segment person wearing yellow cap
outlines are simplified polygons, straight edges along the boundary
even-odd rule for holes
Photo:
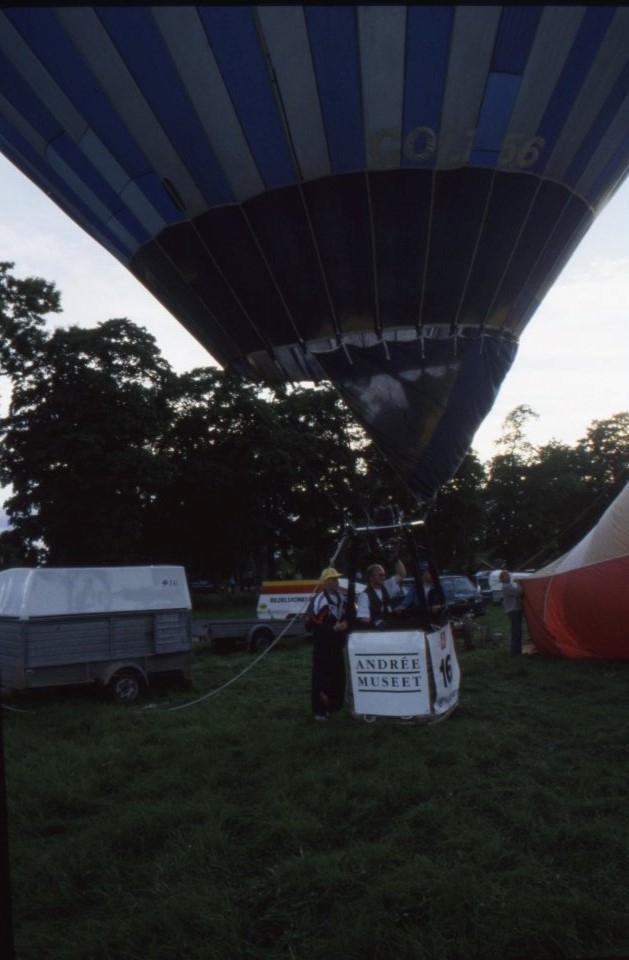
[[[345,599],[341,593],[339,585],[339,577],[343,575],[333,567],[327,567],[322,572],[320,579],[320,587],[313,598],[311,619],[313,642],[313,651],[311,693],[311,705],[315,720],[327,720],[332,712],[342,709],[345,695],[346,677],[344,650],[348,628]]]

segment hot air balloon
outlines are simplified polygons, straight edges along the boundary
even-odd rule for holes
[[[627,174],[629,162],[629,8],[610,6],[134,6],[0,8],[0,149],[82,227],[122,262],[224,367],[261,382],[331,380],[418,501],[426,504],[456,471],[514,359],[520,334],[595,216]]]
[[[629,579],[629,485],[627,485],[590,532],[571,550],[562,557],[523,580],[525,613],[532,642],[540,652],[571,658],[629,659],[629,641],[627,637],[627,624],[629,620],[629,594],[627,590]]]

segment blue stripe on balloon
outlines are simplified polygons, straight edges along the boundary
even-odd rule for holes
[[[233,200],[232,191],[217,161],[194,109],[181,83],[167,49],[148,8],[130,6],[94,8],[166,135],[186,166],[208,203],[225,203]],[[153,164],[159,166],[159,157],[155,157]],[[141,141],[141,130],[136,132]]]
[[[60,122],[53,117],[48,109],[7,59],[0,52],[0,71],[2,96],[9,102],[24,121],[31,126],[44,141],[49,141],[60,132],[62,128]]]
[[[50,145],[54,152],[65,162],[75,175],[106,209],[113,216],[121,220],[124,209],[118,195],[104,180],[75,142],[65,132],[54,139]],[[138,243],[143,242],[149,239],[149,233],[130,212],[125,217],[125,227]]]
[[[76,143],[65,131],[36,94],[29,89],[13,66],[0,55],[0,68],[2,72],[3,82],[2,90],[5,97],[23,118],[26,124],[32,127],[43,142],[51,146],[54,151],[68,166],[85,186],[110,213],[120,209],[121,204],[117,194],[95,168]],[[149,239],[148,234],[134,217],[133,224],[128,230],[138,242]],[[38,155],[32,146],[28,149],[34,156]],[[90,219],[95,223],[98,215],[94,213]],[[82,201],[85,208],[89,210],[89,202]]]
[[[351,7],[308,6],[304,9],[328,146],[331,167],[333,172],[351,172],[365,167],[364,129],[356,21],[356,10]]]
[[[128,264],[133,251],[108,229],[101,218],[79,197],[75,193],[69,185],[29,143],[0,114],[0,148],[10,161],[30,179],[35,181],[73,220],[105,246],[124,264]]]
[[[605,133],[622,105],[626,100],[629,89],[629,63],[624,68],[599,111],[592,126],[575,154],[562,179],[567,185],[574,186],[587,166],[598,146],[605,137]]]
[[[629,132],[619,145],[588,189],[584,199],[594,208],[601,198],[612,188],[618,185],[620,179],[626,172],[629,159]]]
[[[267,67],[256,30],[251,8],[244,6],[199,6],[197,9],[242,128],[261,176],[267,188],[279,187],[296,181],[296,174],[277,106]]]
[[[564,129],[566,121],[571,112],[577,98],[581,92],[590,67],[596,56],[614,14],[616,7],[587,8],[562,72],[539,125],[537,133],[545,142],[544,157],[550,157]],[[528,167],[528,172],[542,172],[545,162],[541,155],[537,163]]]
[[[521,76],[506,74],[493,74],[488,77],[482,105],[479,117],[474,147],[469,160],[471,165],[486,165],[488,153],[490,155],[489,164],[496,165],[504,135],[521,83]]]
[[[129,172],[130,177],[146,169],[147,159],[135,140],[123,125],[97,80],[82,59],[66,33],[50,9],[43,8],[12,8],[4,12],[19,32],[24,32],[30,47],[68,99],[87,122],[92,130],[106,142],[108,149]]]
[[[523,74],[541,15],[542,7],[530,7],[504,8],[498,29],[491,63],[477,125],[474,147],[470,156],[470,165],[493,166],[497,164],[502,144],[519,91]]]
[[[530,51],[543,10],[542,6],[517,6],[513,7],[505,6],[502,13],[496,37],[490,69],[490,73],[508,73],[520,75],[524,72]]]
[[[411,6],[408,11],[403,126],[403,140],[411,131],[421,127],[426,127],[438,135],[440,126],[443,95],[446,81],[450,39],[454,15],[453,7],[421,6]],[[406,156],[402,150],[402,163],[405,167],[429,166],[434,165],[436,152],[423,161],[412,160]]]
[[[107,151],[125,173],[130,181],[134,181],[163,219],[168,222],[181,219],[181,212],[175,208],[158,178],[154,178],[160,186],[156,188],[146,180],[145,173],[150,164],[140,145],[118,116],[102,87],[80,55],[52,11],[44,8],[14,8],[5,10],[5,14],[17,31],[26,37],[30,48],[54,80],[56,85],[75,108],[90,129],[105,146]],[[117,171],[111,179],[120,179]]]

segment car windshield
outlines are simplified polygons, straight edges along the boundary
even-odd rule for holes
[[[462,576],[443,576],[440,580],[445,593],[450,596],[475,594],[476,590],[469,578]]]

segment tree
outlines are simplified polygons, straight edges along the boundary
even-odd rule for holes
[[[287,550],[289,543],[293,569],[316,575],[333,553],[345,522],[356,520],[364,500],[370,498],[369,478],[365,470],[364,455],[369,446],[367,438],[336,391],[330,386],[292,388],[276,391],[273,405],[275,418],[281,433],[281,443],[290,453],[291,482],[288,495],[282,504],[279,525],[285,546],[284,557],[288,561]]]
[[[526,438],[525,428],[530,419],[537,418],[538,414],[526,405],[520,405],[508,414],[503,423],[503,431],[496,445],[500,451],[489,463],[486,493],[487,501],[487,530],[486,539],[488,552],[501,562],[514,569],[518,569],[535,550],[538,541],[526,502],[526,487],[528,474],[535,455],[535,449]]]
[[[234,574],[277,576],[315,575],[330,558],[345,522],[355,525],[374,518],[376,508],[398,507],[410,519],[418,506],[331,387],[280,387],[265,390],[214,368],[200,368],[177,377],[160,355],[153,336],[127,319],[114,319],[91,329],[73,327],[46,332],[45,314],[59,311],[59,296],[53,285],[39,279],[15,280],[8,262],[0,265],[0,369],[14,384],[9,414],[0,423],[0,482],[14,486],[6,508],[13,527],[0,536],[0,565],[20,563],[180,562],[193,572],[219,580]],[[629,478],[629,412],[593,423],[574,450],[554,441],[538,450],[526,439],[526,426],[536,412],[521,404],[505,418],[498,452],[485,469],[472,451],[439,496],[426,525],[441,568],[473,570],[482,556],[516,568],[565,551],[584,535]]]
[[[567,551],[585,534],[592,524],[588,509],[591,499],[585,479],[586,467],[581,451],[553,440],[537,450],[536,459],[528,465],[522,502],[529,521],[531,536],[528,542],[529,553],[525,561],[527,566],[537,567]]]
[[[473,572],[477,569],[483,552],[485,525],[485,508],[484,489],[486,481],[485,469],[474,451],[469,451],[459,467],[454,478],[442,487],[428,522],[430,533],[439,567],[444,570]]]
[[[176,561],[218,580],[237,572],[288,576],[299,570],[314,574],[329,556],[345,517],[354,518],[364,502],[373,500],[367,463],[378,458],[335,392],[328,388],[281,388],[267,392],[214,368],[201,369],[176,377],[159,354],[153,337],[127,320],[111,320],[92,329],[72,327],[46,334],[39,321],[24,312],[26,327],[20,364],[12,359],[15,381],[9,415],[1,422],[0,481],[14,485],[6,508],[25,557],[40,549],[45,560],[56,564]],[[15,342],[20,342],[17,320]]]
[[[538,566],[567,551],[587,533],[629,479],[629,413],[619,413],[606,420],[595,421],[574,449],[555,441],[536,449],[526,439],[524,430],[528,417],[534,413],[528,407],[518,407],[506,419],[504,433],[499,442],[504,451],[490,461],[487,487],[488,545],[495,560],[517,569],[523,566]]]
[[[242,571],[243,562],[253,563],[259,550],[264,528],[264,514],[261,508],[261,486],[265,481],[260,463],[260,438],[264,432],[257,389],[215,368],[199,368],[174,379],[170,388],[170,420],[158,444],[159,457],[168,465],[169,481],[151,503],[147,516],[146,545],[148,553],[156,559],[173,559],[186,564],[193,573],[219,580]]]
[[[151,506],[151,552],[162,553],[169,545],[180,557],[186,556],[195,570],[217,581],[238,573],[276,577],[317,573],[330,554],[345,517],[354,513],[363,483],[359,453],[364,438],[335,392],[328,388],[283,387],[266,392],[218,370],[202,369],[180,377],[171,425],[159,449],[171,464],[173,480]]]
[[[53,285],[40,278],[30,277],[22,280],[14,277],[11,272],[15,265],[10,262],[0,262],[0,373],[16,379],[26,374],[40,355],[46,336],[44,331],[46,314],[61,312],[59,293]]]
[[[64,565],[85,563],[138,561],[145,505],[167,479],[154,447],[170,414],[164,387],[173,373],[161,358],[152,336],[126,319],[114,319],[90,328],[58,329],[42,340],[33,363],[14,386],[9,415],[1,423],[5,438],[0,453],[0,480],[14,487],[6,506],[8,515],[28,550],[43,541],[49,563]]]
[[[585,436],[577,443],[577,449],[582,456],[586,468],[585,477],[593,495],[602,499],[601,508],[605,509],[629,480],[629,412],[624,411],[603,420],[595,420],[588,429]]]
[[[0,532],[0,570],[24,566],[38,566],[42,560],[42,552],[35,547],[26,545],[16,529],[8,529]]]

